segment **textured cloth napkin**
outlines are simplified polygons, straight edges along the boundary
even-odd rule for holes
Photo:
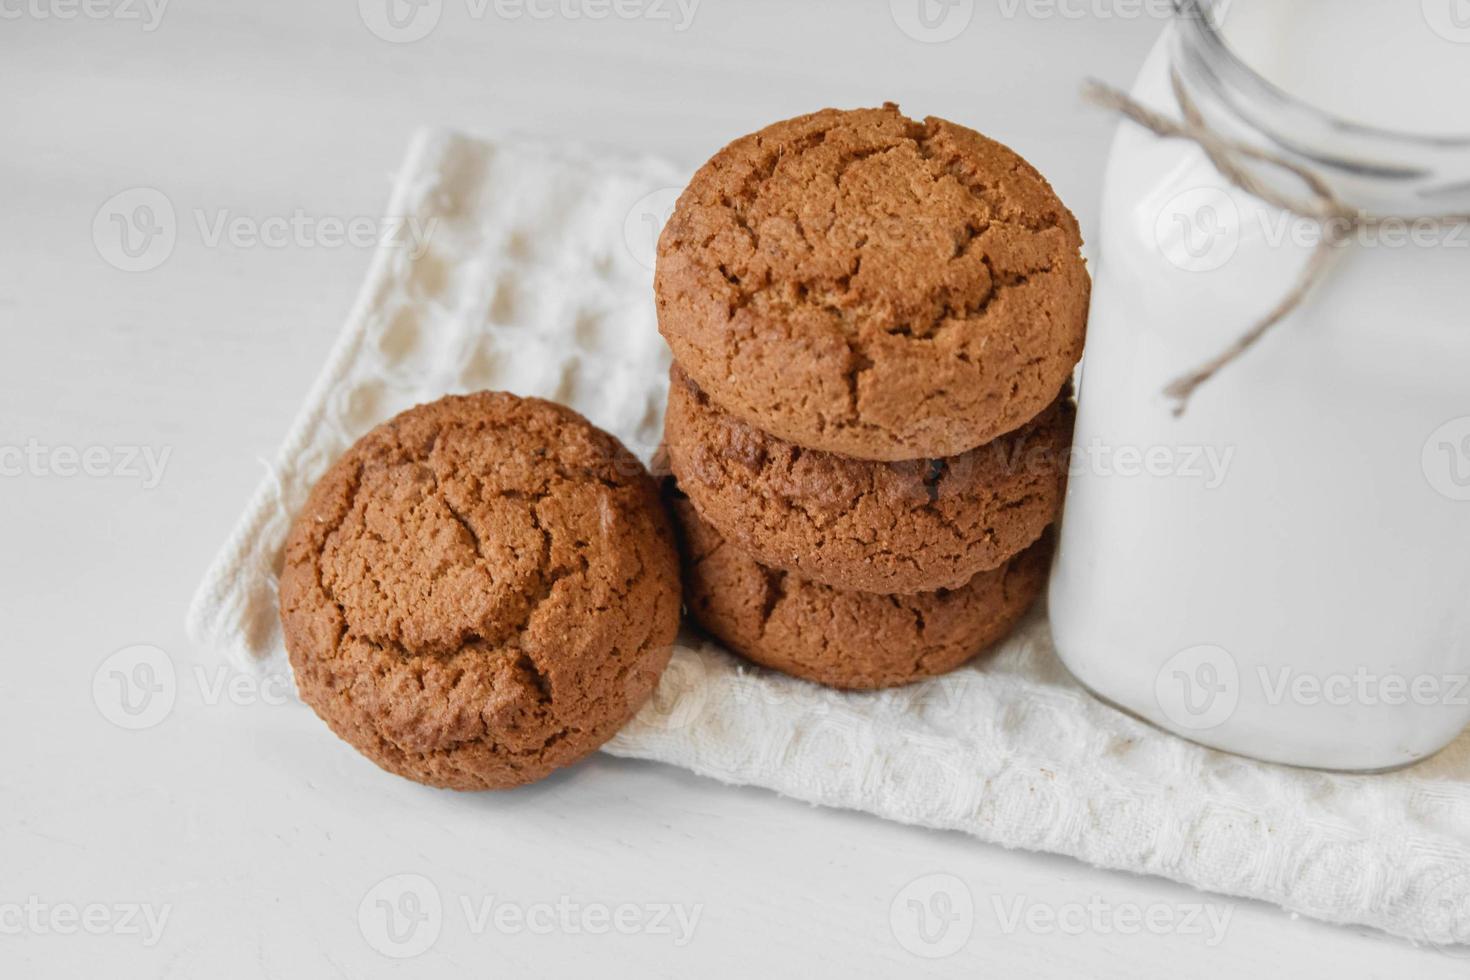
[[[1245,761],[1166,735],[1094,700],[1073,682],[1054,656],[1043,610],[1039,610],[997,652],[954,674],[892,692],[844,694],[753,668],[717,647],[685,635],[652,703],[604,749],[614,755],[659,760],[731,783],[760,785],[811,803],[863,810],[904,823],[960,830],[992,843],[1069,855],[1100,866],[1158,875],[1218,893],[1260,899],[1328,921],[1370,925],[1425,943],[1470,942],[1470,735],[1420,766],[1384,776],[1331,775]],[[655,326],[652,292],[653,241],[687,175],[665,163],[568,148],[486,143],[448,132],[419,134],[393,192],[388,215],[407,230],[379,248],[354,310],[265,479],[197,591],[187,624],[194,641],[256,670],[284,669],[275,584],[289,522],[324,469],[360,435],[399,411],[447,393],[497,388],[569,403],[648,459],[659,439],[669,357]]]

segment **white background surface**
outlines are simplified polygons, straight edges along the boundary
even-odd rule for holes
[[[693,166],[733,136],[814,107],[899,101],[911,115],[945,115],[1009,142],[1044,170],[1091,231],[1110,123],[1080,106],[1075,92],[1084,74],[1126,83],[1161,24],[1129,3],[1073,2],[1077,17],[979,0],[964,31],[946,44],[920,44],[897,28],[887,1],[702,0],[687,31],[666,20],[473,17],[468,0],[445,0],[437,29],[415,44],[389,44],[371,34],[351,1],[172,2],[154,30],[117,15],[93,20],[60,0],[2,0],[0,119],[0,445],[146,447],[171,453],[158,487],[127,476],[65,478],[36,471],[0,479],[0,589],[6,669],[0,691],[0,976],[206,977],[697,975],[1236,976],[1464,977],[1470,965],[1448,955],[1053,857],[1002,851],[968,839],[795,804],[761,791],[731,789],[664,767],[598,758],[536,786],[503,795],[454,796],[377,774],[298,704],[215,695],[231,674],[183,637],[184,606],[320,367],[369,262],[367,248],[208,246],[191,215],[377,217],[413,128],[440,123],[487,135],[525,133],[658,151]],[[473,934],[458,904],[570,902],[702,905],[692,942],[677,948],[669,935]],[[1233,908],[1223,943],[1210,947],[1207,935],[1004,930],[998,910],[1094,902],[1182,907],[1203,902]],[[181,217],[177,248],[160,268],[130,275],[108,266],[93,243],[92,218],[109,196],[140,185],[164,191]],[[163,648],[178,668],[178,703],[156,727],[129,732],[108,721],[92,699],[93,673],[110,653],[137,643]],[[376,882],[401,872],[427,876],[446,905],[439,941],[416,959],[396,961],[376,953],[359,926],[359,905]],[[936,872],[958,876],[976,903],[971,939],[950,959],[920,960],[894,937],[889,907],[908,882]],[[16,926],[14,906],[33,899],[49,906],[143,903],[170,910],[161,941]]]

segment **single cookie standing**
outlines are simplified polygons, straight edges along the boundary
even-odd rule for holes
[[[1043,588],[1051,550],[1049,539],[1033,546],[999,568],[976,576],[959,589],[899,597],[837,590],[789,573],[764,567],[704,522],[687,500],[675,498],[672,503],[683,537],[685,560],[685,596],[691,615],[703,628],[734,651],[763,666],[841,689],[875,689],[896,686],[952,671],[1009,634]]]
[[[670,655],[680,612],[678,560],[671,528],[652,479],[620,443],[566,407],[496,392],[444,399],[407,411],[364,436],[321,478],[290,532],[280,584],[281,618],[300,695],[339,736],[388,771],[431,785],[467,790],[509,787],[531,782],[590,753],[616,732],[646,701]]]
[[[1081,355],[1090,290],[1077,222],[1037,171],[1007,147],[942,119],[909,120],[892,103],[880,109],[823,111],[782,122],[732,143],[696,172],[660,238],[655,284],[659,326],[680,364],[722,407],[759,428],[802,446],[878,461],[958,455],[1022,425],[1053,402]]]
[[[724,413],[676,366],[672,372],[664,438],[671,470],[704,519],[765,565],[792,571],[839,589],[905,594],[962,586],[978,573],[996,567],[1037,540],[1058,515],[1063,496],[1074,415],[1068,394],[1058,399],[1037,418],[1016,431],[957,457],[896,463],[865,461],[795,446]]]

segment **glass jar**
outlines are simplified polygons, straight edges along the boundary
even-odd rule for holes
[[[1335,118],[1290,96],[1247,65],[1216,3],[1176,0],[1177,15],[1144,66],[1131,95],[1144,104],[1177,117],[1173,75],[1215,133],[1248,143],[1316,172],[1350,208],[1404,219],[1352,229],[1328,273],[1299,307],[1196,392],[1180,416],[1163,390],[1231,345],[1290,291],[1323,234],[1318,223],[1271,207],[1226,180],[1197,144],[1121,124],[1106,173],[1092,312],[1081,380],[1072,472],[1050,593],[1050,612],[1059,656],[1080,682],[1113,704],[1200,743],[1265,760],[1344,771],[1394,768],[1424,758],[1449,743],[1470,721],[1470,227],[1415,218],[1470,212],[1470,135],[1412,135]],[[1331,30],[1271,34],[1286,65],[1347,73],[1361,68],[1339,19]],[[1423,97],[1439,98],[1470,132],[1470,102],[1410,85],[1375,84],[1382,99],[1404,101],[1403,118],[1424,118]],[[1308,197],[1285,169],[1261,165],[1252,172],[1298,198]],[[1458,44],[1425,14],[1423,44]],[[1393,70],[1411,83],[1416,64],[1407,59]],[[1356,5],[1334,3],[1335,17],[1351,19]]]

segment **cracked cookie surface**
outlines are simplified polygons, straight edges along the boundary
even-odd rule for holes
[[[674,491],[672,503],[683,540],[686,603],[694,620],[730,649],[763,666],[832,687],[867,690],[896,686],[952,671],[1008,635],[1039,594],[1045,582],[1051,551],[1050,538],[1044,539],[999,568],[979,574],[958,589],[907,596],[891,596],[837,590],[790,573],[764,567],[699,518],[694,508]]]
[[[839,589],[905,594],[960,587],[981,571],[995,568],[1037,540],[1058,515],[1064,490],[1074,414],[1067,391],[1024,427],[957,457],[886,463],[803,449],[753,427],[718,408],[677,365],[672,370],[665,434],[667,458],[680,486],[706,521],[765,565],[791,571]]]
[[[651,477],[621,444],[570,409],[544,401],[488,392],[447,398],[407,411],[363,436],[320,479],[290,532],[280,584],[281,619],[299,692],[335,733],[386,770],[422,783],[459,789],[503,788],[534,781],[594,750],[616,732],[647,700],[670,656],[681,607],[678,560],[671,527]]]
[[[823,111],[782,122],[731,143],[696,173],[661,235],[655,278],[659,326],[679,362],[720,405],[753,425],[800,445],[866,459],[895,460],[958,455],[1022,425],[1055,399],[1081,355],[1090,290],[1077,222],[1041,175],[1016,153],[976,132],[940,119],[909,120],[891,103],[879,109]]]

